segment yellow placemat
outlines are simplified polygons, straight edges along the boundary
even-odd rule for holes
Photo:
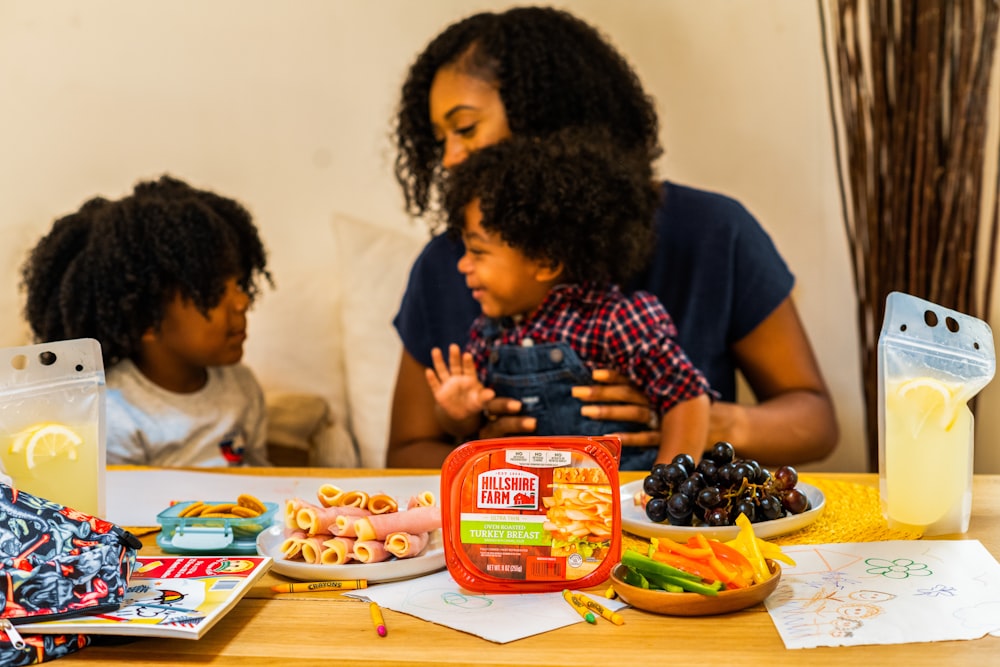
[[[825,507],[818,520],[798,531],[770,539],[778,545],[792,544],[817,544],[919,539],[921,535],[917,532],[889,528],[881,513],[879,493],[877,488],[860,484],[805,476],[802,480],[820,489],[825,497]]]
[[[779,545],[804,544],[818,544],[920,539],[920,533],[889,528],[881,514],[878,488],[849,482],[802,476],[801,480],[816,487],[823,492],[825,499],[825,509],[816,521],[797,531],[768,539]],[[648,539],[623,532],[623,549],[631,547],[644,551],[649,543]]]

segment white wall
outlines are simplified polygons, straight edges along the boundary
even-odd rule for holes
[[[123,0],[0,0],[0,313],[0,346],[26,343],[17,271],[25,252],[58,216],[71,211],[91,195],[120,196],[136,181],[166,172],[243,201],[255,216],[270,254],[279,289],[265,294],[252,317],[247,358],[267,387],[321,392],[337,405],[343,402],[343,360],[337,353],[338,256],[331,220],[339,213],[419,235],[402,213],[401,197],[391,173],[390,121],[400,82],[411,59],[442,26],[479,9],[508,7],[504,2],[377,0],[190,0],[170,2]],[[799,0],[572,0],[561,5],[602,28],[632,61],[660,108],[666,154],[660,166],[665,177],[734,195],[761,219],[798,277],[796,300],[836,400],[843,435],[841,448],[820,468],[855,471],[864,468],[861,386],[854,303],[834,170],[816,4]],[[987,391],[981,404],[980,438],[1000,432],[1000,398]],[[391,341],[378,350],[393,371],[398,351],[388,329],[394,302],[377,312]],[[1000,472],[1000,454],[983,449],[977,470]],[[376,378],[388,388],[393,378]]]

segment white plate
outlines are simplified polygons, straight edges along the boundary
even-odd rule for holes
[[[259,554],[274,558],[271,570],[290,578],[302,581],[321,581],[339,579],[365,579],[370,582],[383,582],[410,578],[442,569],[445,565],[445,561],[441,531],[435,530],[421,555],[400,560],[395,558],[377,563],[355,563],[340,565],[309,564],[302,561],[285,560],[279,548],[284,538],[284,526],[276,525],[260,533],[257,538],[257,550]]]
[[[727,541],[736,537],[739,531],[737,526],[712,527],[708,526],[674,526],[667,523],[654,523],[648,519],[643,508],[634,503],[635,493],[642,490],[643,480],[639,479],[624,485],[620,488],[622,512],[622,527],[629,532],[644,537],[664,537],[683,542],[696,533],[702,533],[706,538]],[[820,489],[800,481],[795,487],[806,495],[810,503],[810,509],[798,515],[789,515],[782,518],[754,523],[753,527],[755,536],[764,539],[786,534],[802,528],[817,520],[824,509],[825,497]]]

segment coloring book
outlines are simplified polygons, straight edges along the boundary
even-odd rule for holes
[[[60,620],[17,625],[18,631],[31,633],[125,635],[198,639],[206,632],[240,600],[255,582],[267,572],[272,562],[271,557],[227,556],[139,556],[136,561],[136,569],[130,579],[125,601],[119,609],[108,613]]]

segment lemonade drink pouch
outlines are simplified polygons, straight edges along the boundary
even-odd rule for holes
[[[104,427],[105,376],[99,343],[92,339],[79,339],[44,344],[0,349],[0,458],[15,487],[97,517],[104,516],[104,485],[105,463]]]
[[[879,440],[879,475],[882,512],[891,527],[917,531],[927,536],[967,532],[971,510],[974,439],[973,416],[967,402],[988,384],[995,373],[995,352],[991,328],[984,321],[906,294],[895,292],[888,295],[884,320],[878,344]]]

